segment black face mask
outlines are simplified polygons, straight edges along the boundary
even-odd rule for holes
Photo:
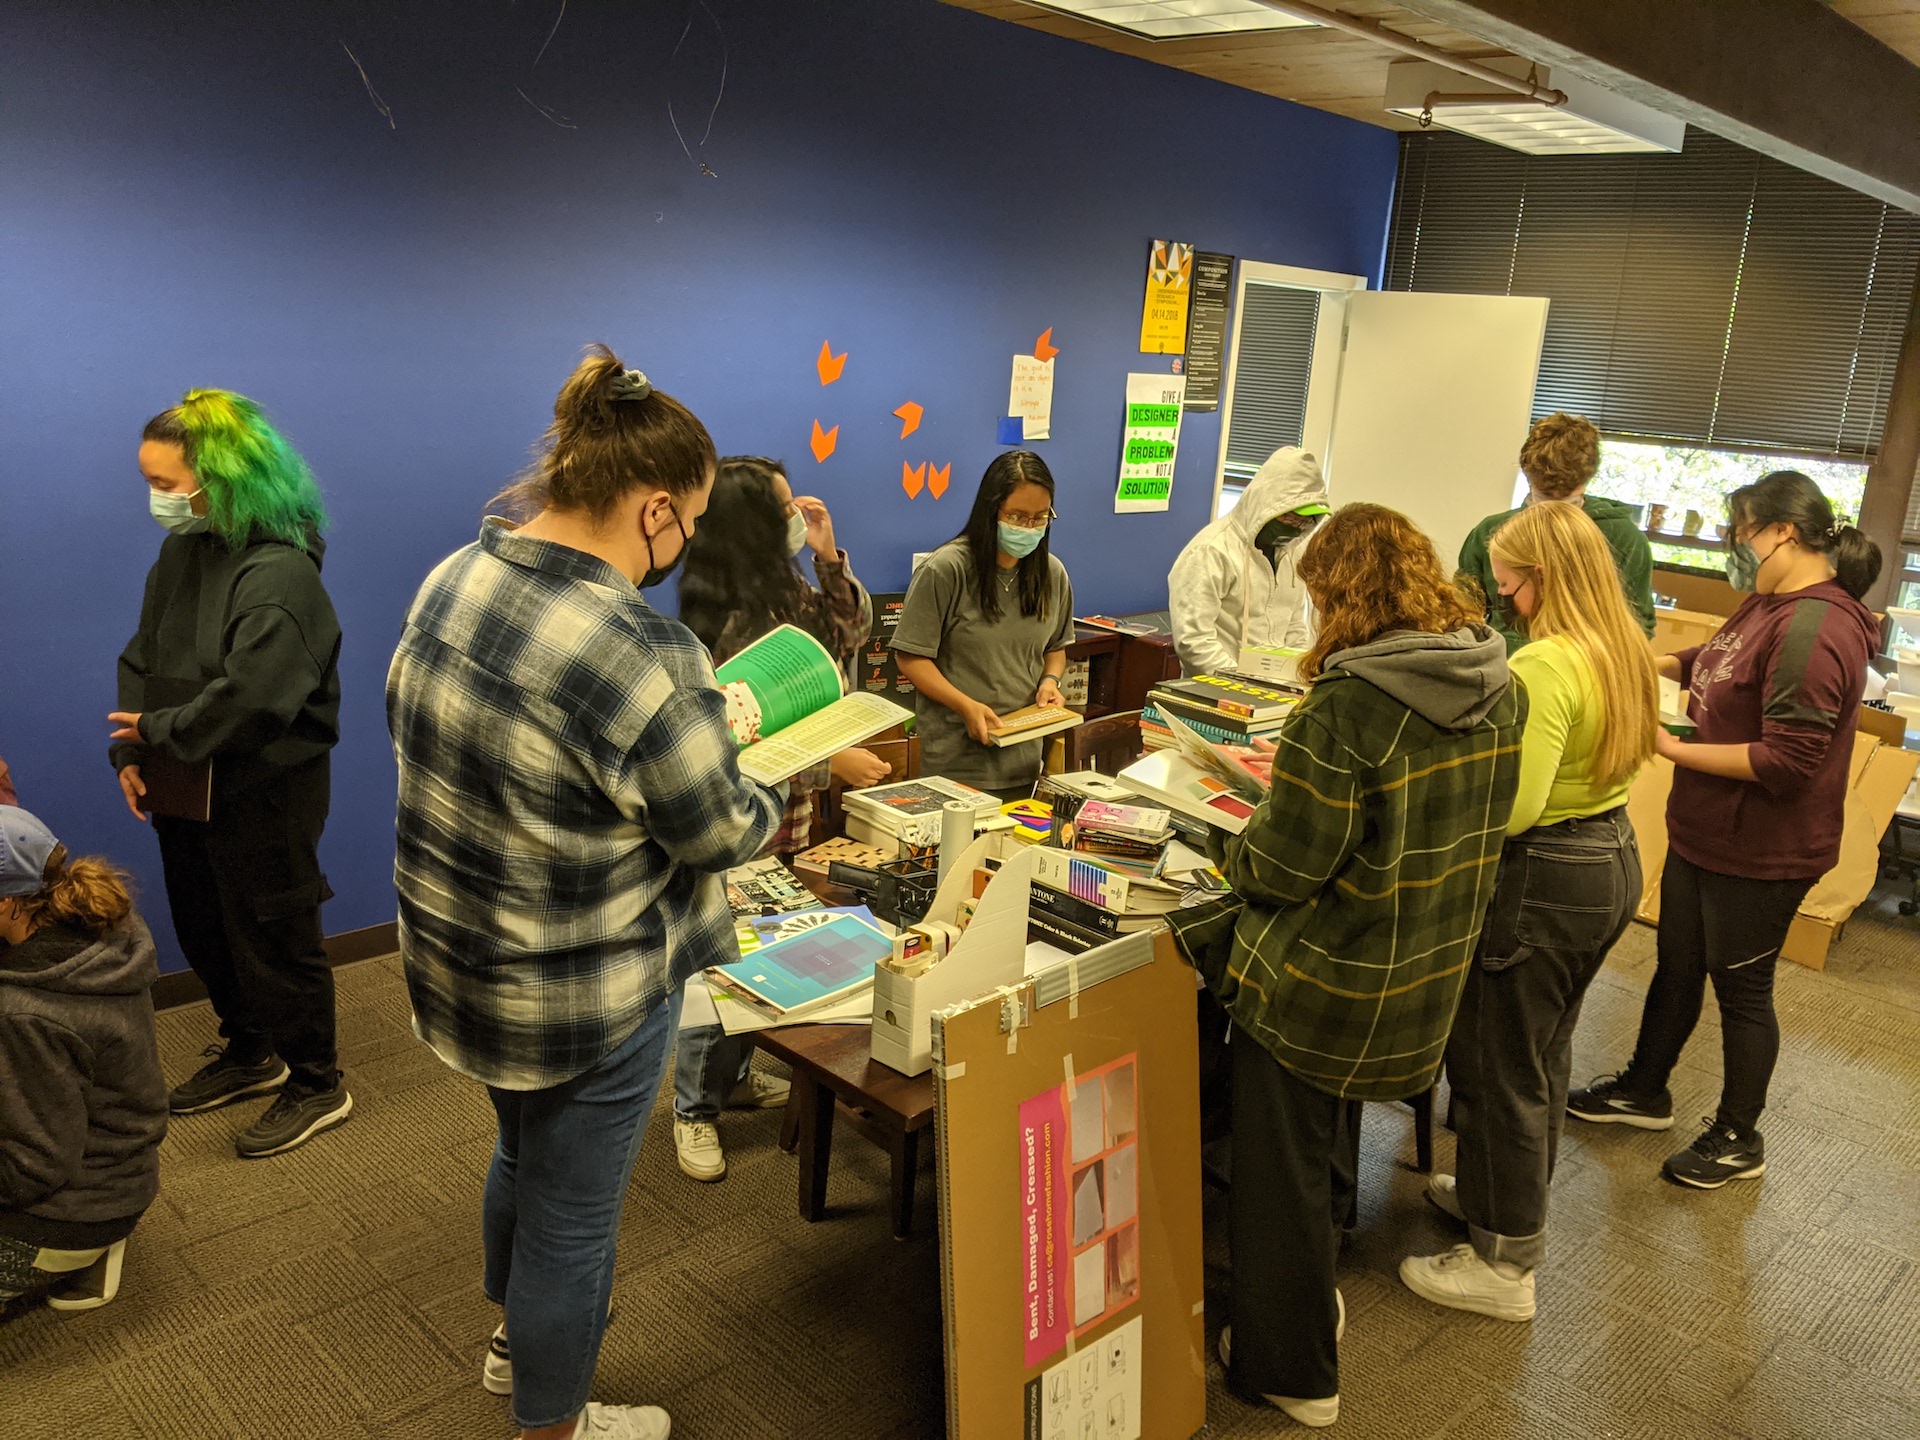
[[[643,528],[643,540],[647,546],[650,568],[638,583],[641,589],[654,587],[668,579],[685,558],[687,547],[690,542],[676,508],[670,503],[670,507],[683,539],[682,551],[666,566],[658,566],[653,563],[653,553],[651,547],[651,537],[646,535]]]
[[[1255,545],[1269,560],[1270,564],[1277,564],[1278,552],[1312,530],[1316,522],[1311,518],[1280,514],[1265,522],[1255,537]]]
[[[1515,595],[1509,594],[1502,594],[1496,591],[1493,598],[1496,614],[1507,629],[1523,636],[1528,635],[1528,617],[1524,616],[1517,607]]]

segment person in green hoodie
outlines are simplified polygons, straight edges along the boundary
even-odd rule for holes
[[[1541,500],[1576,502],[1598,526],[1609,544],[1629,606],[1643,632],[1653,635],[1655,615],[1651,586],[1651,547],[1631,508],[1620,501],[1585,493],[1599,466],[1599,434],[1588,419],[1557,412],[1535,422],[1520,452],[1520,466],[1529,483],[1528,505]],[[1499,587],[1489,553],[1491,537],[1520,510],[1512,509],[1486,517],[1470,532],[1459,554],[1459,571],[1472,578],[1491,607],[1490,624],[1501,634],[1510,653],[1526,643],[1526,636],[1496,600]]]
[[[0,1312],[43,1295],[55,1310],[92,1310],[114,1299],[128,1237],[158,1193],[158,1151],[167,1126],[166,1090],[158,1058],[151,988],[158,976],[151,936],[133,906],[123,873],[99,857],[69,858],[67,850],[36,817],[16,807],[0,806]]]
[[[175,932],[191,967],[206,986],[225,1043],[208,1047],[209,1062],[171,1092],[170,1107],[178,1116],[277,1091],[267,1110],[235,1140],[244,1159],[283,1153],[346,1119],[353,1105],[337,1064],[333,978],[323,950],[320,906],[331,894],[317,852],[330,803],[330,753],[338,738],[340,626],[320,576],[325,508],[305,462],[247,397],[221,390],[194,390],[145,425],[138,457],[152,517],[170,533],[147,580],[138,630],[121,656],[110,756],[129,810],[145,820],[143,762],[156,752],[185,765],[211,765],[209,818],[154,815]]]
[[[1179,944],[1232,1017],[1233,1142],[1231,1322],[1219,1345],[1231,1385],[1314,1427],[1338,1419],[1338,1342],[1345,1309],[1334,1283],[1335,1257],[1354,1182],[1360,1101],[1408,1099],[1434,1085],[1490,897],[1519,780],[1526,695],[1510,682],[1505,646],[1450,582],[1429,539],[1401,513],[1355,503],[1338,509],[1308,540],[1298,570],[1321,624],[1299,672],[1311,687],[1278,736],[1269,795],[1217,857],[1233,896],[1166,916]]]

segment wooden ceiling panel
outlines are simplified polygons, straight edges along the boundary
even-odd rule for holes
[[[1832,0],[1832,9],[1910,60],[1920,64],[1920,0]]]

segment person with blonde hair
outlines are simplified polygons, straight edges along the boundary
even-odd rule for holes
[[[72,858],[42,822],[18,807],[0,806],[0,1311],[42,1294],[55,1310],[86,1310],[105,1305],[117,1294],[128,1237],[158,1193],[158,1149],[167,1127],[168,1096],[158,1057],[151,989],[158,976],[152,937],[134,909],[123,872],[98,857]]]
[[[1445,1053],[1458,1139],[1456,1175],[1435,1174],[1427,1191],[1436,1206],[1467,1225],[1470,1242],[1437,1255],[1407,1257],[1399,1272],[1410,1289],[1439,1304],[1507,1320],[1527,1321],[1535,1312],[1534,1273],[1544,1256],[1548,1195],[1569,1085],[1572,1040],[1586,989],[1630,920],[1641,892],[1642,868],[1625,801],[1632,778],[1654,751],[1659,689],[1653,657],[1619,588],[1607,541],[1594,521],[1574,504],[1548,501],[1524,508],[1495,533],[1489,549],[1497,604],[1528,642],[1508,662],[1530,696],[1518,787],[1491,902]]]
[[[1518,463],[1530,486],[1526,506],[1542,502],[1565,502],[1579,506],[1605,536],[1623,595],[1644,636],[1652,636],[1654,626],[1650,544],[1632,508],[1616,499],[1587,494],[1587,487],[1599,469],[1601,437],[1589,419],[1556,412],[1534,423],[1521,449]],[[1509,510],[1485,518],[1469,533],[1459,556],[1459,569],[1474,579],[1483,594],[1491,598],[1498,587],[1489,556],[1490,538],[1522,510]],[[1510,652],[1525,643],[1525,636],[1495,608],[1489,623],[1506,638]]]
[[[1166,916],[1180,946],[1232,1017],[1233,1137],[1231,1334],[1223,1330],[1219,1348],[1234,1390],[1266,1400],[1309,1427],[1338,1420],[1338,1344],[1344,1308],[1334,1280],[1340,1230],[1353,1196],[1360,1101],[1406,1099],[1432,1088],[1490,895],[1519,775],[1525,696],[1510,681],[1505,647],[1450,582],[1429,539],[1404,515],[1374,504],[1341,507],[1305,541],[1298,569],[1321,624],[1300,671],[1311,687],[1278,736],[1270,794],[1218,857],[1233,897]]]

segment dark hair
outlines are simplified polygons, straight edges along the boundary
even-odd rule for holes
[[[998,535],[999,511],[1009,495],[1022,484],[1033,484],[1046,490],[1050,506],[1055,493],[1055,483],[1043,459],[1030,450],[1003,451],[985,470],[965,527],[957,538],[965,541],[972,559],[982,615],[991,622],[999,618],[998,577],[1000,573]],[[1021,614],[1031,617],[1045,617],[1050,588],[1050,533],[1045,533],[1035,550],[1018,561],[1016,569]]]
[[[700,488],[716,464],[716,449],[705,427],[683,404],[661,391],[644,387],[635,394],[625,365],[605,344],[592,344],[561,389],[554,404],[554,420],[542,439],[534,465],[492,502],[522,516],[546,509],[584,511],[595,524],[603,523],[626,495],[641,487],[679,496]]]
[[[735,635],[755,639],[783,623],[804,623],[811,618],[801,602],[805,584],[786,549],[787,523],[773,483],[786,473],[782,462],[762,457],[733,456],[722,459],[704,518],[689,540],[679,588],[679,617],[716,656],[730,627]]]
[[[1728,495],[1729,537],[1742,524],[1758,529],[1781,523],[1793,525],[1802,546],[1827,556],[1841,585],[1857,599],[1863,597],[1878,578],[1883,562],[1879,546],[1851,524],[1838,523],[1829,500],[1811,479],[1796,471],[1775,471]]]

